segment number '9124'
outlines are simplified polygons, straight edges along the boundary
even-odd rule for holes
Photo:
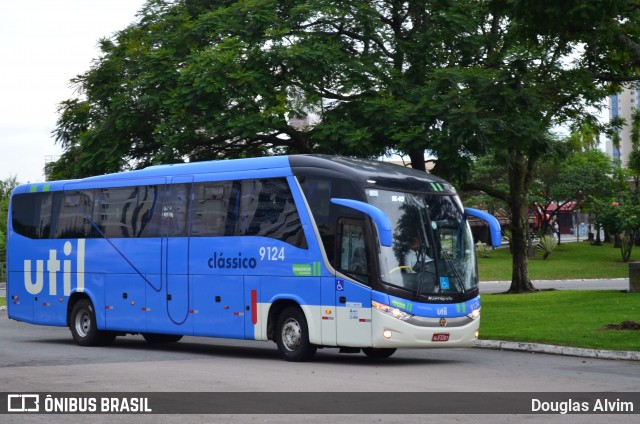
[[[264,246],[259,248],[259,254],[262,261],[266,260],[269,261],[285,261],[285,254],[284,247],[266,247]]]

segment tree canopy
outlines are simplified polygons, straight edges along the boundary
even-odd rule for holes
[[[478,187],[510,204],[514,248],[513,292],[531,290],[525,253],[528,198],[535,165],[550,149],[549,131],[558,124],[591,122],[592,108],[624,82],[636,79],[640,55],[639,0],[580,1],[526,0],[327,1],[315,0],[148,0],[135,23],[100,43],[102,54],[88,71],[73,80],[80,95],[61,103],[55,136],[65,153],[48,169],[54,178],[78,177],[140,167],[148,164],[286,153],[326,152],[369,157],[395,151],[410,156],[413,167],[424,170],[424,151],[435,153],[440,161],[435,172],[460,181],[468,180],[474,158],[489,153],[509,169],[508,191],[486,186]],[[292,118],[311,118],[309,124],[294,124]]]
[[[14,188],[18,185],[17,177],[13,176],[4,180],[0,180],[0,220],[3,224],[0,228],[0,254],[3,258],[6,245],[6,236],[5,232],[8,216],[8,212],[11,194]]]
[[[448,2],[348,1],[339,2],[253,0],[237,1],[150,0],[140,13],[138,22],[101,42],[102,55],[90,70],[72,80],[81,96],[61,102],[55,136],[66,152],[51,170],[54,177],[77,177],[158,163],[281,153],[331,152],[363,156],[378,156],[388,151],[399,151],[420,159],[413,165],[424,169],[424,150],[438,151],[441,157],[466,152],[475,125],[459,125],[465,120],[475,121],[476,104],[463,81],[476,78],[473,67],[483,48],[482,19],[475,1]],[[456,116],[456,144],[448,135],[449,116]],[[312,124],[299,126],[292,123],[293,118],[311,117]]]

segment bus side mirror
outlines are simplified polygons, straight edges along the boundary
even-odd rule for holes
[[[338,205],[347,207],[364,213],[370,217],[376,225],[380,240],[380,245],[387,247],[391,247],[392,243],[392,229],[391,224],[387,216],[378,208],[367,203],[351,199],[331,198],[330,202]]]
[[[465,216],[473,216],[479,218],[483,220],[489,224],[491,239],[493,247],[497,247],[501,246],[502,240],[501,229],[499,221],[492,215],[487,212],[475,209],[469,208],[464,209]]]

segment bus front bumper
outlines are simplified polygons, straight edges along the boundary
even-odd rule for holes
[[[419,318],[416,323],[406,322],[374,309],[372,313],[372,343],[374,348],[444,348],[473,347],[477,339],[480,321],[479,317],[474,319],[467,317],[445,318]]]

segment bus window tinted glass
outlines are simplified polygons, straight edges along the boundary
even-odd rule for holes
[[[30,193],[15,195],[12,200],[12,225],[14,230],[19,234],[33,239],[48,238],[50,233],[51,221],[52,198],[51,193]]]
[[[136,237],[160,237],[162,233],[162,215],[161,210],[164,197],[164,191],[163,186],[151,185],[149,186],[142,186],[138,187],[138,195],[137,204],[132,216],[132,226]]]
[[[365,244],[366,236],[365,238],[364,221],[356,220],[345,220],[340,220],[340,237],[338,250],[340,250],[339,269],[349,274],[353,275],[358,279],[364,282],[368,282],[369,268]]]
[[[188,236],[188,213],[190,188],[190,184],[174,184],[167,187],[167,201],[163,208],[162,215],[164,223],[165,236],[173,237]]]
[[[106,238],[149,237],[158,237],[162,230],[160,208],[162,201],[162,190],[156,186],[140,186],[136,187],[105,188],[96,190],[94,202],[94,222]]]
[[[69,191],[64,193],[60,192],[55,193],[55,203],[58,210],[55,228],[55,238],[86,238],[91,237],[92,227],[90,220],[93,201],[93,191]]]
[[[216,182],[214,183],[203,183],[195,184],[193,188],[194,192],[192,210],[192,215],[191,236],[217,236],[234,235],[237,212],[238,185],[231,182]]]
[[[307,243],[293,198],[286,179],[276,179],[246,180],[241,182],[240,218],[238,222],[236,234],[246,236],[262,236],[280,240],[301,248],[307,248]]]

